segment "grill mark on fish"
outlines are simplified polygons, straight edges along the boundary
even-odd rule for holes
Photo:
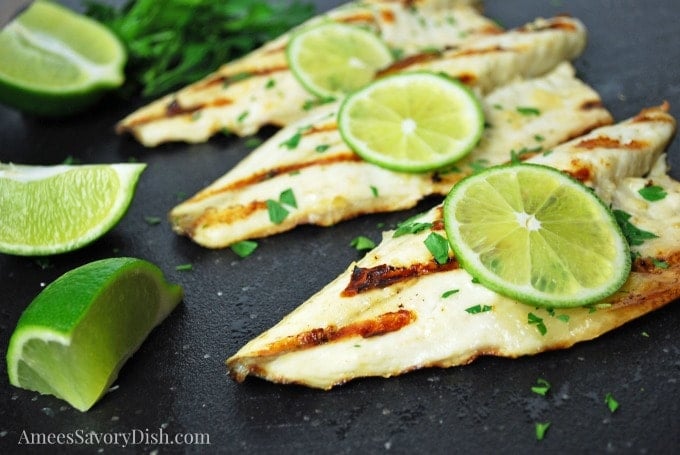
[[[633,140],[625,144],[616,139],[605,136],[599,136],[594,138],[585,139],[577,143],[576,147],[591,150],[596,148],[619,149],[627,149],[631,150],[644,148],[648,146],[646,142],[635,140]]]
[[[208,208],[187,227],[182,226],[184,232],[191,236],[193,236],[197,227],[205,225],[224,224],[231,224],[247,218],[256,212],[267,209],[266,201],[253,201],[244,205],[242,204],[228,207],[219,211],[213,207]]]
[[[353,152],[348,151],[343,153],[338,153],[331,156],[318,158],[313,160],[277,167],[253,174],[250,176],[233,182],[222,187],[204,191],[191,198],[188,202],[198,202],[218,194],[237,190],[266,181],[281,175],[300,171],[315,166],[320,166],[351,162],[359,162],[363,160]]]
[[[406,266],[395,266],[387,264],[381,264],[377,266],[366,268],[355,266],[351,275],[350,281],[347,286],[341,293],[341,297],[350,297],[376,289],[382,289],[407,280],[425,275],[439,272],[443,272],[459,268],[459,264],[454,258],[450,258],[448,262],[444,264],[440,264],[435,261],[429,262],[424,264],[420,263],[413,264]]]
[[[306,349],[336,341],[341,341],[355,337],[368,338],[395,332],[407,326],[416,320],[416,313],[410,310],[401,309],[394,312],[386,312],[370,319],[361,320],[341,327],[330,325],[326,327],[313,329],[289,336],[270,344],[264,349],[257,353],[261,356],[270,356],[283,354]]]
[[[498,46],[484,48],[442,51],[424,52],[402,59],[377,72],[377,77],[383,77],[394,73],[401,72],[413,66],[427,63],[433,61],[438,61],[443,62],[447,60],[453,60],[457,58],[476,56],[495,53],[516,52],[515,50]],[[473,85],[478,79],[476,75],[469,73],[463,73],[454,76],[466,85]]]

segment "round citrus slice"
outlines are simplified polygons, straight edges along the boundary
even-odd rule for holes
[[[123,217],[131,202],[141,173],[147,165],[139,163],[123,163],[125,164],[36,166],[0,164],[0,252],[15,255],[35,256],[55,254],[74,250],[94,241],[108,231]]]
[[[338,126],[344,140],[355,152],[367,161],[392,170],[407,172],[426,172],[450,165],[467,154],[476,146],[484,130],[484,115],[478,99],[469,89],[462,84],[443,75],[423,72],[401,74],[380,79],[359,90],[346,98],[341,107],[338,116]]]
[[[136,351],[152,329],[162,321],[176,306],[182,298],[182,289],[165,281],[161,271],[154,265],[146,261],[132,258],[111,258],[90,263],[66,273],[49,285],[34,299],[21,316],[10,339],[7,355],[7,366],[10,383],[17,387],[53,395],[66,401],[80,411],[86,411],[102,397],[116,378],[122,365]]]
[[[121,85],[124,80],[123,68],[126,60],[126,51],[115,35],[99,23],[52,2],[37,1],[0,32],[0,102],[31,114],[57,116],[72,114],[81,111],[97,101],[106,92]]]
[[[377,35],[367,30],[353,26],[332,22],[322,24],[305,29],[293,35],[287,47],[287,57],[292,73],[309,92],[320,97],[343,96],[364,86],[374,79],[376,72],[392,63],[393,57],[389,48]]]
[[[629,275],[631,264],[629,246],[612,213],[594,193],[579,182],[552,168],[528,164],[493,167],[463,179],[452,188],[444,203],[444,222],[449,241],[461,266],[488,288],[522,302],[547,307],[569,307],[587,305],[608,297],[621,287]]]

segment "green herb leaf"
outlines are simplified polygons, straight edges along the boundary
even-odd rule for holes
[[[315,147],[315,151],[322,153],[326,151],[330,148],[330,145],[328,144],[322,144]]]
[[[284,204],[294,208],[297,208],[297,202],[294,194],[292,189],[290,188],[285,190],[280,194],[279,201],[282,204]]]
[[[518,106],[517,108],[516,106],[516,111],[521,114],[527,116],[539,116],[540,114],[540,110],[534,107]]]
[[[535,426],[535,431],[536,439],[539,441],[543,440],[547,431],[551,424],[550,422],[547,422],[543,423],[536,423]]]
[[[662,200],[667,196],[667,192],[661,186],[655,185],[647,186],[640,189],[638,193],[645,199],[652,202]]]
[[[531,325],[536,325],[536,327],[540,334],[544,336],[547,332],[547,328],[544,323],[542,318],[541,318],[530,312],[528,315],[528,323]]]
[[[425,239],[424,243],[427,248],[434,257],[438,264],[444,264],[448,262],[449,256],[449,243],[447,239],[440,235],[433,232]]]
[[[453,289],[451,290],[446,291],[440,296],[443,298],[447,298],[459,292],[459,289]]]
[[[250,255],[255,251],[258,246],[258,242],[247,240],[243,240],[245,241],[240,241],[230,245],[230,249],[241,258],[244,258]]]
[[[656,268],[667,269],[669,268],[669,263],[664,260],[660,260],[656,258],[651,258],[652,262]]]
[[[289,213],[289,211],[285,208],[277,201],[269,199],[265,202],[267,207],[270,221],[275,224],[281,224],[285,220]]]
[[[378,197],[379,195],[379,193],[378,188],[372,185],[370,187],[372,193],[374,197]]]
[[[186,264],[177,265],[175,268],[175,270],[180,271],[189,271],[193,270],[193,268],[192,264],[188,263]]]
[[[245,146],[248,148],[255,148],[262,144],[262,139],[258,138],[260,137],[250,136],[252,137],[248,137],[245,141]]]
[[[613,397],[611,393],[607,393],[605,396],[605,403],[609,409],[611,413],[613,413],[619,408],[619,404],[615,398]]]
[[[551,387],[550,383],[544,379],[540,378],[537,381],[536,385],[535,385],[531,387],[531,391],[542,396],[546,396]]]
[[[245,54],[280,35],[311,17],[315,12],[312,2],[295,1],[277,2],[262,0],[231,0],[227,2],[216,0],[197,1],[179,0],[134,0],[119,2],[119,6],[110,6],[103,0],[85,0],[85,14],[104,24],[116,34],[124,44],[128,55],[128,63],[126,67],[126,84],[120,92],[128,96],[140,92],[146,97],[157,97],[174,89],[198,80],[214,71],[223,64]],[[224,83],[230,83],[239,77],[234,76]]]
[[[485,305],[474,305],[476,306],[469,307],[465,309],[466,312],[470,314],[477,314],[491,311],[493,310],[493,306]]]
[[[418,214],[398,224],[396,229],[393,235],[394,238],[399,237],[403,235],[410,234],[415,234],[432,227],[432,223],[428,222],[422,222],[416,221],[422,217],[422,214]]]
[[[160,224],[162,220],[161,219],[160,217],[152,216],[145,216],[144,219],[148,225],[156,225]]]
[[[354,247],[356,250],[360,251],[369,250],[373,249],[376,245],[374,241],[367,237],[363,236],[357,236],[351,241],[350,246]]]
[[[298,146],[300,141],[302,138],[302,132],[298,131],[285,141],[281,142],[279,146],[287,148],[290,150],[294,149]]]
[[[659,237],[653,233],[639,229],[629,221],[632,216],[624,211],[615,209],[613,212],[614,216],[622,231],[626,239],[631,246],[642,245],[646,239],[647,240]]]

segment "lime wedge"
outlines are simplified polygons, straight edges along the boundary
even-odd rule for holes
[[[434,170],[452,164],[470,152],[476,145],[481,137],[484,127],[483,111],[477,98],[466,86],[445,76],[426,72],[400,74],[380,79],[351,95],[343,102],[338,115],[338,126],[344,140],[355,152],[367,161],[392,170],[407,172],[422,172]]]
[[[552,168],[528,164],[493,167],[462,180],[453,187],[444,202],[444,222],[449,241],[461,266],[488,288],[522,302],[547,307],[567,307],[580,306],[602,300],[617,291],[627,279],[631,266],[629,246],[612,213],[594,193],[579,182]]]
[[[17,255],[47,255],[67,252],[81,247],[99,238],[116,224],[126,212],[132,200],[139,177],[146,165],[138,163],[125,164],[36,166],[0,164],[0,252]]]
[[[0,101],[28,113],[40,115],[61,116],[82,111],[98,100],[105,92],[121,85],[124,80],[123,69],[126,59],[125,49],[115,35],[101,24],[57,4],[45,1],[36,1],[23,13],[0,32]]]
[[[332,22],[304,29],[292,36],[287,47],[287,57],[291,71],[301,84],[311,93],[319,97],[329,97],[342,96],[364,86],[373,80],[377,71],[393,62],[393,57],[389,48],[377,35],[367,30],[349,25]]]
[[[53,395],[66,401],[80,411],[86,411],[103,396],[115,379],[124,362],[136,351],[152,329],[162,321],[176,306],[182,298],[182,288],[166,283],[161,272],[155,265],[143,260],[131,258],[112,258],[93,262],[67,272],[48,286],[34,299],[21,316],[10,339],[7,355],[7,365],[10,383],[17,387]]]

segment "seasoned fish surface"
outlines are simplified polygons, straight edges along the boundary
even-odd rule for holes
[[[305,91],[289,70],[285,49],[291,33],[287,33],[242,58],[224,65],[214,73],[199,81],[149,104],[130,114],[117,125],[117,132],[130,132],[144,145],[151,146],[170,141],[203,142],[216,133],[227,130],[231,133],[243,136],[255,133],[261,127],[268,124],[283,126],[305,115],[309,106],[318,101]],[[352,2],[311,20],[306,25],[328,20],[368,27],[380,35],[389,46],[407,55],[411,55],[425,48],[443,49],[484,35],[498,33],[502,30],[492,21],[481,15],[474,7],[478,2],[455,0],[434,0],[406,1],[372,0]]]
[[[478,167],[506,162],[512,158],[512,152],[521,159],[545,151],[558,144],[600,126],[611,123],[611,118],[596,92],[574,77],[573,66],[565,62],[545,77],[512,83],[491,93],[483,101],[486,121],[489,125],[475,150],[446,172],[416,174],[393,172],[362,160],[342,141],[335,120],[338,104],[330,105],[315,111],[312,116],[283,129],[214,183],[171,211],[170,217],[174,231],[188,236],[201,245],[213,248],[225,247],[240,240],[270,235],[291,229],[300,224],[330,225],[363,214],[399,210],[412,207],[425,196],[433,194],[445,195],[454,183]],[[273,223],[269,218],[266,200],[277,200],[285,189],[293,192],[297,205],[281,223]],[[541,115],[523,115],[517,111],[517,106],[533,106]]]
[[[292,383],[326,389],[358,377],[375,376],[388,377],[424,367],[447,367],[466,364],[483,355],[515,357],[569,347],[578,342],[592,339],[680,297],[680,183],[666,176],[662,153],[675,131],[675,120],[662,108],[652,108],[631,119],[613,126],[603,127],[556,148],[549,155],[538,155],[530,161],[554,166],[591,185],[613,208],[626,211],[638,228],[652,232],[659,237],[632,248],[637,255],[631,275],[622,289],[600,304],[587,308],[572,308],[549,311],[522,304],[497,294],[472,281],[472,277],[460,268],[452,254],[447,264],[438,265],[422,242],[432,230],[445,237],[441,206],[435,207],[417,220],[429,228],[417,233],[395,236],[394,231],[385,233],[382,243],[272,328],[248,343],[226,362],[233,379],[241,381],[250,375],[281,383]],[[636,190],[650,182],[662,186],[668,194],[661,202],[645,201]],[[547,330],[544,335],[528,322],[528,313],[541,318]],[[478,305],[492,308],[478,314],[470,314],[465,310]],[[445,298],[443,294],[452,289],[459,291]]]

